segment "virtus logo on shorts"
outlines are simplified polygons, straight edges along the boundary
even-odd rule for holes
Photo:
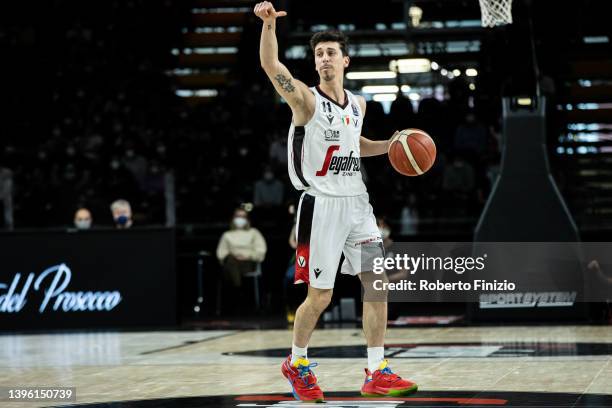
[[[302,256],[298,256],[297,260],[298,266],[303,267],[307,266],[306,265],[306,259]]]

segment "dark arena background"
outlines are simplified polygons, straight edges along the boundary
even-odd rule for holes
[[[293,285],[296,261],[294,228],[301,193],[292,186],[287,169],[293,165],[288,136],[292,112],[275,90],[259,62],[262,22],[254,13],[255,1],[191,0],[7,0],[0,4],[1,89],[0,222],[0,407],[168,407],[313,406],[295,400],[279,366],[291,351],[294,314],[306,296],[306,285]],[[438,151],[432,168],[420,176],[406,177],[393,170],[387,154],[361,158],[361,172],[388,254],[423,243],[451,245],[455,255],[487,246],[489,257],[524,262],[484,271],[478,279],[514,280],[526,285],[509,294],[490,291],[473,297],[445,296],[439,288],[419,299],[403,292],[401,301],[390,301],[385,353],[394,371],[418,384],[419,391],[407,397],[365,398],[360,394],[367,357],[362,325],[362,287],[359,279],[338,273],[331,303],[322,313],[308,348],[328,406],[339,407],[499,406],[514,407],[612,407],[612,112],[611,6],[607,0],[386,0],[359,2],[282,0],[272,3],[288,15],[277,19],[278,56],[294,77],[313,87],[320,81],[308,40],[318,30],[342,30],[349,38],[350,61],[343,87],[365,98],[367,110],[361,134],[372,140],[388,140],[397,129],[420,129],[432,137]],[[540,256],[544,248],[557,248],[554,260],[535,265],[522,260]],[[566,247],[580,247],[568,262]],[[423,279],[423,271],[404,278]]]

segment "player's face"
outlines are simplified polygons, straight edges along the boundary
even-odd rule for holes
[[[315,55],[315,66],[318,73],[322,80],[327,81],[333,81],[338,75],[342,77],[344,73],[344,69],[348,67],[349,61],[349,56],[343,56],[338,42],[321,42],[316,45],[314,53]]]

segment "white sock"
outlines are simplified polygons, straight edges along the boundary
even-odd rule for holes
[[[372,373],[378,369],[380,365],[384,360],[384,347],[367,347],[368,364],[368,368]]]
[[[292,344],[291,362],[292,366],[299,358],[303,358],[306,359],[307,357],[307,348],[308,346],[302,348],[297,346],[294,344]]]

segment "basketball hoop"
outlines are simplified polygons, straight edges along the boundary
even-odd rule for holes
[[[481,19],[483,27],[494,27],[500,25],[512,24],[512,11],[511,13],[512,0],[479,0],[481,11]]]

